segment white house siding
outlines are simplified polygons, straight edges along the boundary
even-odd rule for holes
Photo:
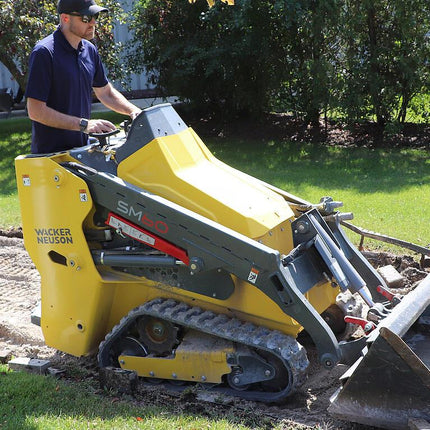
[[[18,85],[4,65],[0,62],[0,88],[12,88],[14,94],[15,96],[18,90]]]
[[[145,72],[140,74],[132,74],[130,77],[130,81],[129,85],[131,90],[143,90],[152,89],[154,85],[149,85],[147,81],[147,76]],[[120,25],[116,25],[114,29],[114,37],[116,41],[124,43],[128,41],[130,32],[128,28],[124,23]],[[118,83],[114,83],[116,88],[119,90],[126,90]],[[128,10],[125,2],[121,2],[124,10]]]

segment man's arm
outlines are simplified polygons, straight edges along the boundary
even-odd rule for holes
[[[130,102],[118,91],[109,83],[102,87],[93,87],[95,94],[100,101],[102,103],[107,107],[112,110],[121,114],[128,115],[133,119],[141,112],[141,109]]]
[[[27,108],[30,119],[51,127],[76,131],[80,131],[80,122],[81,118],[65,114],[58,111],[47,106],[45,102],[29,97],[27,100]],[[89,133],[102,133],[112,131],[117,127],[109,121],[101,119],[97,119],[95,120],[89,120],[87,128],[84,132]]]

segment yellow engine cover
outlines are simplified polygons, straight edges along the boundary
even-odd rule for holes
[[[215,158],[192,129],[187,129],[177,134],[157,138],[120,163],[118,167],[118,176],[131,183],[152,192],[251,238],[261,240],[265,244],[283,252],[291,251],[292,245],[291,229],[287,227],[277,242],[274,238],[284,223],[295,218],[290,207],[282,197],[238,171],[226,165]]]

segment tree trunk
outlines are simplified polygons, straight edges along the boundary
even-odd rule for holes
[[[379,82],[379,65],[377,51],[378,46],[377,39],[377,32],[376,11],[372,2],[367,2],[367,22],[369,42],[369,56],[370,72],[368,78],[370,95],[371,97],[378,125],[384,127],[386,119],[383,114],[383,108],[380,93],[381,90]]]

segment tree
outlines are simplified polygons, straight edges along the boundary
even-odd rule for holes
[[[430,47],[428,35],[430,6],[427,0],[364,0],[360,2],[347,2],[342,21],[344,25],[343,31],[344,43],[344,89],[342,106],[350,119],[367,117],[373,114],[381,127],[396,119],[404,122],[409,103],[416,93],[430,90],[429,83],[428,60],[430,52]]]
[[[399,93],[400,102],[397,117],[398,122],[405,122],[408,109],[411,101],[417,94],[424,93],[428,93],[430,89],[430,74],[428,61],[430,57],[430,5],[428,1],[418,1],[407,0],[397,2],[395,13],[399,28],[396,41],[394,45],[394,56],[397,70]]]
[[[321,112],[329,109],[332,91],[336,86],[336,58],[338,54],[336,45],[339,14],[339,6],[336,0],[303,0],[299,2],[290,0],[286,2],[277,2],[279,15],[278,20],[284,23],[279,25],[283,34],[284,48],[282,52],[283,66],[284,73],[279,84],[282,89],[280,97],[284,108],[304,120],[306,124],[311,124],[318,127]]]
[[[184,2],[176,2],[169,0],[138,0],[134,4],[131,26],[135,33],[129,56],[130,66],[137,73],[142,65],[152,73],[153,81],[168,92],[189,100],[196,105],[209,107],[225,115],[244,112],[258,116],[261,112],[270,110],[276,102],[287,110],[293,110],[308,121],[317,124],[320,112],[328,106],[330,95],[330,81],[334,75],[329,42],[336,33],[338,15],[336,1],[310,0],[300,1],[237,0],[232,8],[218,3],[210,10],[204,0],[197,1],[193,8]]]
[[[56,11],[56,2],[44,0],[0,0],[0,61],[4,64],[21,88],[26,88],[29,55],[37,41],[54,31],[58,23],[58,15]],[[109,69],[111,78],[115,79],[121,77],[121,68],[119,64],[118,46],[114,42],[112,31],[113,19],[120,16],[121,9],[119,3],[113,0],[106,0],[101,3],[110,10],[109,15],[101,14],[99,21],[96,42],[105,63]]]
[[[130,46],[129,63],[132,69],[138,73],[144,66],[152,75],[153,82],[170,93],[189,100],[201,109],[205,107],[227,116],[233,113],[247,112],[256,115],[268,107],[271,91],[275,82],[276,68],[278,61],[278,50],[273,48],[271,22],[274,9],[271,2],[242,0],[232,7],[216,2],[213,8],[209,8],[205,0],[199,0],[192,6],[186,2],[166,0],[141,0],[135,2],[131,24],[134,34],[134,38]]]
[[[344,113],[348,121],[375,119],[381,127],[393,120],[405,121],[408,107],[415,94],[429,91],[428,59],[430,52],[429,21],[430,3],[426,0],[364,0],[359,2],[331,0],[236,0],[234,7],[227,7],[217,1],[211,10],[204,0],[197,0],[193,8],[185,1],[163,0],[139,0],[135,2],[131,23],[136,34],[129,55],[130,67],[139,72],[144,66],[151,71],[153,81],[168,93],[190,100],[201,108],[207,105],[224,114],[247,112],[257,115],[274,107],[293,112],[307,123],[318,125],[321,113],[331,111]]]

